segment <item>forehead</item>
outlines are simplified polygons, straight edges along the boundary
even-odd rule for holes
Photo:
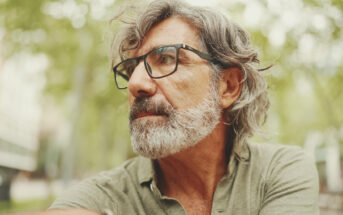
[[[138,56],[143,54],[149,51],[153,48],[166,45],[176,44],[183,43],[191,46],[197,49],[201,49],[201,44],[199,34],[197,28],[190,23],[190,22],[185,19],[178,17],[174,16],[166,19],[158,23],[151,28],[143,39],[141,47],[137,49],[135,55]]]

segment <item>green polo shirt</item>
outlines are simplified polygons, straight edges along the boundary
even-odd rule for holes
[[[299,147],[289,146],[253,143],[236,148],[230,159],[227,173],[220,181],[217,186],[213,197],[212,214],[220,215],[224,214],[239,215],[319,215],[318,202],[318,175],[313,161],[307,157]],[[62,209],[73,208],[84,208],[99,211],[110,210],[115,215],[146,215],[165,214],[186,215],[184,208],[177,200],[163,195],[156,185],[156,179],[152,160],[141,157],[137,157],[126,162],[119,167],[112,170],[103,172],[91,178],[85,180],[72,187],[57,199],[50,208]]]

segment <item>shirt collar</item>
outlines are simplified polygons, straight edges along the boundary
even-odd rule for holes
[[[143,157],[139,157],[139,162],[138,177],[139,183],[142,184],[148,182],[149,182],[153,179],[155,174],[154,165],[154,160],[147,158]]]
[[[139,161],[138,178],[140,184],[147,183],[145,182],[150,182],[154,179],[155,175],[155,173],[154,164],[155,160],[143,157],[139,157]],[[228,168],[230,169],[231,166],[230,163],[233,164],[232,160],[236,160],[240,162],[245,162],[249,161],[250,155],[250,151],[247,143],[246,142],[244,143],[235,145],[233,150],[234,150],[233,154],[234,156],[230,158],[230,160]]]
[[[242,142],[244,143],[237,144],[235,145],[233,150],[235,151],[233,152],[235,157],[238,161],[242,161],[244,162],[249,161],[250,157],[250,152],[249,147],[247,142]]]

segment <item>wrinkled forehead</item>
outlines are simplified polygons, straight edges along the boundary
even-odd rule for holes
[[[132,51],[130,55],[133,56],[139,56],[144,54],[150,51],[151,49],[163,46],[182,43],[193,47],[201,50],[203,46],[202,45],[198,30],[192,23],[185,19],[177,16],[173,16],[166,19],[156,24],[148,31],[143,40],[140,47],[137,49]]]

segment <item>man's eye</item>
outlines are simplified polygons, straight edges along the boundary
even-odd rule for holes
[[[126,80],[129,80],[132,75],[134,71],[136,66],[135,63],[136,62],[130,61],[125,61],[127,62],[123,62],[120,66],[117,67],[117,72],[120,76]]]
[[[134,71],[135,67],[136,66],[131,65],[127,67],[126,70],[127,76],[130,78],[132,75]]]
[[[159,62],[162,64],[174,64],[175,62],[175,57],[174,55],[162,54],[160,56]]]

